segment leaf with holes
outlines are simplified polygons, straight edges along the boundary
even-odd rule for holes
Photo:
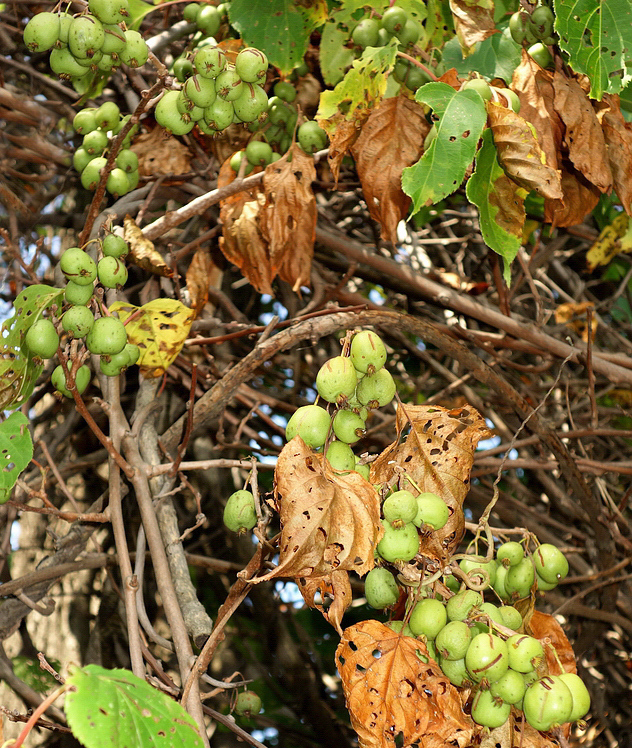
[[[325,618],[338,632],[342,637],[341,619],[352,601],[352,592],[348,572],[340,570],[335,570],[330,574],[319,577],[296,578],[297,584],[305,602],[309,607],[319,610]],[[321,602],[316,602],[316,594],[319,595]],[[326,605],[329,600],[330,604]]]
[[[603,102],[607,107],[597,112],[602,128],[607,149],[607,153],[613,177],[614,188],[627,214],[632,216],[632,182],[629,177],[632,172],[632,129],[621,114],[619,97],[606,95]]]
[[[421,86],[415,94],[416,101],[426,104],[433,109],[437,135],[417,163],[403,171],[402,184],[404,192],[413,199],[413,212],[417,212],[421,207],[434,204],[456,191],[460,186],[473,159],[486,121],[485,107],[482,98],[472,90],[456,91],[446,83],[436,82]]]
[[[381,235],[384,240],[397,243],[397,225],[407,214],[411,199],[401,189],[401,176],[404,168],[416,162],[423,152],[423,144],[430,127],[425,118],[423,107],[402,95],[385,99],[372,113],[362,128],[360,135],[351,150],[370,214],[381,226]]]
[[[88,665],[82,669],[75,668],[65,682],[74,688],[66,693],[65,712],[74,736],[88,748],[158,748],[202,748],[203,744],[195,723],[179,703],[127,670],[120,669],[108,670],[97,665]]]
[[[281,534],[279,549],[279,564],[272,572],[250,581],[259,582],[277,577],[320,577],[329,575],[336,570],[354,571],[362,576],[374,567],[374,550],[383,533],[380,521],[380,499],[374,487],[355,471],[341,473],[333,470],[324,456],[313,451],[297,436],[285,445],[279,456],[275,470],[275,498],[280,516]]]
[[[11,491],[21,473],[29,464],[33,456],[33,445],[31,435],[28,426],[29,420],[23,413],[18,411],[11,414],[5,421],[0,424],[0,505],[9,500]]]
[[[545,156],[537,140],[533,126],[513,110],[493,102],[487,102],[487,108],[489,121],[501,166],[511,179],[529,191],[535,190],[544,197],[558,199],[563,198],[560,173],[546,163]]]
[[[142,230],[137,226],[134,220],[130,215],[126,215],[124,219],[124,238],[130,247],[129,261],[144,270],[151,273],[166,277],[173,277],[173,271],[165,262],[162,256],[155,248],[153,243],[142,234]]]
[[[571,67],[578,73],[583,73],[589,77],[591,85],[590,96],[599,101],[605,92],[618,93],[632,78],[632,68],[629,52],[632,47],[632,14],[629,0],[554,0],[555,19],[555,29],[559,35],[559,44],[562,50],[569,55]]]
[[[0,409],[4,410],[16,408],[23,404],[31,395],[37,379],[43,371],[44,363],[39,357],[31,355],[24,343],[26,335],[31,326],[43,316],[44,312],[54,306],[60,310],[63,298],[63,290],[42,284],[29,286],[16,297],[14,304],[14,314],[3,323],[1,331],[0,354]]]
[[[396,420],[398,440],[384,450],[371,465],[371,483],[387,483],[395,478],[399,478],[399,488],[408,490],[435,493],[442,498],[450,510],[450,517],[444,527],[421,537],[420,553],[433,558],[446,561],[464,533],[464,519],[462,506],[469,488],[469,482],[476,446],[481,439],[488,438],[491,434],[482,416],[471,406],[451,410],[439,406],[427,405],[401,405],[397,410]],[[404,441],[401,440],[403,431],[410,426],[410,432]]]
[[[176,358],[183,346],[196,313],[180,302],[172,299],[160,298],[149,302],[141,307],[123,302],[115,302],[110,307],[110,312],[117,312],[119,317],[124,323],[129,320],[126,327],[129,342],[137,345],[140,350],[139,366],[143,375],[151,378],[161,376]]]
[[[428,654],[424,643],[411,637],[402,636],[378,621],[367,620],[346,629],[336,652],[336,662],[341,678],[352,725],[358,736],[361,748],[394,748],[396,739],[406,747],[420,740],[420,745],[438,746],[449,745],[462,747],[469,745],[475,729],[472,721],[463,711],[462,694],[451,684]]]
[[[598,204],[601,194],[598,188],[590,183],[578,172],[572,166],[568,161],[561,168],[561,188],[563,197],[559,199],[552,199],[546,198],[544,202],[544,222],[553,224],[557,227],[563,227],[576,225],[582,223],[584,219]]]
[[[237,29],[246,44],[257,48],[265,52],[271,64],[278,68],[284,74],[289,74],[303,59],[313,30],[324,23],[327,17],[327,3],[323,0],[309,0],[305,2],[297,3],[290,0],[233,0],[228,7],[231,26]]]
[[[490,129],[483,132],[483,144],[476,157],[476,167],[467,184],[466,190],[467,198],[479,209],[479,222],[485,243],[503,257],[505,282],[509,284],[511,276],[510,267],[522,242],[522,236],[526,215],[524,207],[525,191],[509,178],[499,164]]]
[[[465,54],[473,47],[496,33],[494,18],[494,5],[493,0],[479,0],[475,2],[468,0],[449,0],[450,8],[454,19],[456,33],[462,49]]]
[[[317,175],[313,160],[295,142],[283,157],[266,168],[263,184],[265,203],[261,211],[261,232],[268,245],[270,272],[274,278],[277,273],[297,292],[301,286],[309,286],[314,245],[317,216],[316,200],[311,186]]]

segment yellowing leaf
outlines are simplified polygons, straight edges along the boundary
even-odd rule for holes
[[[586,343],[588,340],[587,309],[594,309],[594,304],[591,302],[585,302],[577,303],[569,302],[558,305],[555,311],[555,319],[558,324],[565,323],[568,327],[576,332]],[[594,340],[597,328],[597,320],[593,314],[591,322],[591,339]]]
[[[143,235],[141,230],[136,224],[132,216],[126,215],[124,221],[124,239],[130,246],[130,254],[128,258],[132,263],[149,272],[162,276],[169,277],[173,276],[173,271],[165,262],[161,254],[155,249],[154,244]]]
[[[612,259],[618,254],[624,252],[629,252],[632,248],[632,234],[629,217],[626,213],[622,213],[613,220],[611,224],[602,230],[598,239],[591,247],[586,256],[586,260],[589,271],[593,272],[597,266],[609,264]]]
[[[474,731],[472,720],[463,712],[461,694],[448,680],[428,654],[425,644],[414,638],[401,635],[378,621],[368,619],[346,629],[336,652],[336,662],[341,678],[352,725],[358,735],[360,748],[394,748],[396,737],[401,735],[402,745],[408,746],[419,741],[419,745],[464,747],[469,745]]]
[[[143,375],[151,378],[161,376],[173,362],[181,350],[188,334],[196,312],[180,302],[172,299],[156,299],[140,307],[123,302],[115,302],[110,307],[110,312],[117,312],[123,322],[133,317],[126,326],[129,342],[136,344],[140,350],[139,366]]]

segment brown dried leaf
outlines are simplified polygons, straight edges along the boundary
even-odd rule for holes
[[[261,293],[274,294],[271,285],[274,275],[271,273],[267,245],[261,233],[259,225],[259,214],[263,199],[263,195],[255,186],[230,196],[220,202],[220,218],[223,225],[223,235],[219,241],[220,250],[228,260],[237,266],[252,285]],[[218,178],[218,188],[228,185],[235,179],[236,175],[227,160],[222,166]]]
[[[298,578],[297,583],[300,591],[308,607],[318,609],[329,623],[334,626],[342,637],[343,632],[341,626],[342,617],[352,601],[352,592],[348,572],[335,569],[331,574],[319,577]],[[315,603],[315,596],[318,592],[323,600],[332,599],[331,604],[327,607],[320,603]]]
[[[590,183],[567,162],[561,169],[561,183],[563,199],[545,199],[544,208],[545,221],[557,227],[566,227],[581,223],[584,219],[594,208],[598,203],[600,194],[599,189]]]
[[[587,317],[586,313],[588,309],[594,309],[594,304],[590,302],[574,303],[570,302],[558,305],[555,310],[555,319],[558,324],[566,323],[569,328],[575,331],[576,334],[580,335],[584,342],[588,342],[588,330]],[[591,319],[591,339],[594,341],[598,324],[597,318],[593,315]]]
[[[360,122],[347,120],[342,114],[336,114],[330,121],[332,126],[328,130],[331,138],[329,147],[328,160],[336,185],[338,182],[342,160],[360,135]],[[323,127],[323,122],[319,121],[320,126]]]
[[[434,661],[428,657],[425,644],[411,637],[402,636],[378,621],[368,619],[346,629],[336,652],[336,662],[341,678],[352,725],[358,735],[360,748],[394,748],[396,737],[401,733],[405,747],[419,740],[421,746],[431,748],[449,743],[460,748],[469,744],[475,728],[470,718],[463,713],[460,691],[452,686]]]
[[[501,166],[512,180],[529,190],[535,190],[545,197],[562,199],[562,195],[560,175],[558,171],[545,163],[545,156],[533,132],[533,126],[517,113],[494,102],[487,102],[488,121],[491,127]]]
[[[336,570],[352,570],[362,576],[374,566],[374,550],[383,532],[380,520],[380,499],[374,487],[355,471],[343,474],[334,472],[326,459],[309,448],[300,437],[295,437],[280,452],[275,471],[275,500],[280,513],[281,533],[279,565],[272,571],[252,581],[258,582],[277,577],[321,577],[329,575]]]
[[[282,279],[289,283],[295,292],[302,286],[310,284],[311,265],[313,254],[317,216],[317,207],[311,184],[317,178],[313,159],[294,142],[286,155],[266,168],[263,184],[265,200],[261,213],[261,232],[268,245],[270,272],[273,277],[278,273]]]
[[[475,44],[483,41],[496,32],[494,18],[494,3],[490,0],[480,0],[474,3],[467,0],[450,0],[449,4],[454,19],[456,33],[465,56]]]
[[[211,257],[207,249],[200,247],[196,251],[188,268],[186,274],[186,283],[191,305],[195,312],[197,318],[208,300],[208,289],[210,285],[217,286],[222,274],[221,269],[216,266]]]
[[[632,173],[632,130],[621,114],[618,96],[606,94],[603,101],[609,106],[596,114],[601,124],[606,145],[608,158],[613,177],[614,188],[627,214],[632,216],[632,181],[629,177]]]
[[[163,174],[172,175],[183,174],[190,171],[191,154],[186,146],[173,136],[168,136],[162,127],[156,127],[150,132],[141,134],[134,141],[131,148],[137,155],[139,162],[139,173],[144,176],[151,176]]]
[[[552,73],[541,68],[529,54],[523,48],[521,64],[514,71],[511,88],[518,94],[521,103],[520,112],[523,117],[535,127],[539,143],[546,156],[546,163],[553,168],[557,168],[560,160],[559,153],[563,142],[564,126],[554,107],[554,91],[552,83]]]
[[[153,243],[142,234],[142,230],[137,226],[133,218],[129,214],[124,217],[124,238],[130,247],[130,253],[127,259],[137,266],[147,271],[160,276],[169,277],[173,277],[173,270],[167,265],[162,256],[155,248]]]
[[[363,126],[359,137],[351,149],[370,214],[381,226],[381,235],[384,240],[396,243],[397,239],[396,231],[398,223],[406,216],[410,205],[410,199],[401,189],[401,178],[403,169],[418,161],[422,154],[424,140],[430,129],[421,105],[401,95],[383,100],[371,114]]]
[[[482,730],[480,748],[560,748],[560,744],[550,737],[536,730],[525,721],[515,719],[516,709],[511,718],[502,726],[489,731]]]
[[[577,669],[575,656],[571,645],[563,629],[553,616],[534,610],[528,621],[526,632],[540,640],[544,647],[549,673],[555,675],[565,672],[576,673]],[[563,668],[563,672],[557,661],[556,653]]]
[[[434,492],[442,498],[450,509],[451,514],[445,527],[421,537],[420,551],[423,555],[443,561],[447,559],[462,537],[464,530],[464,520],[462,506],[469,488],[470,475],[476,446],[481,439],[489,437],[491,433],[480,414],[471,407],[450,410],[434,405],[410,406],[397,407],[397,424],[398,440],[382,452],[371,465],[371,483],[387,483],[394,478],[399,478],[399,488],[415,489],[406,479],[408,475],[422,492]],[[410,425],[410,432],[404,442],[400,441],[402,432]]]
[[[603,132],[589,98],[576,80],[570,79],[556,70],[553,79],[553,85],[555,93],[554,105],[566,128],[564,142],[568,149],[570,159],[576,169],[590,182],[599,188],[601,192],[606,192],[612,187],[613,179],[608,159]]]

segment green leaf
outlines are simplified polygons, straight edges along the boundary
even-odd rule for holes
[[[632,47],[632,6],[628,0],[554,0],[554,5],[556,17],[555,28],[560,37],[559,45],[570,57],[570,64],[575,72],[586,74],[590,78],[591,84],[590,96],[597,100],[601,100],[604,93],[618,93],[632,78],[632,65],[630,54]]]
[[[108,670],[96,665],[88,665],[84,668],[74,670],[66,682],[77,689],[66,693],[65,712],[74,736],[87,748],[154,748],[162,746],[166,748],[201,748],[203,744],[194,721],[178,703],[129,671],[121,669]]]
[[[13,673],[34,690],[39,693],[45,693],[59,685],[56,679],[48,672],[40,667],[39,662],[30,657],[22,655],[18,655],[12,659]],[[61,668],[61,663],[56,659],[46,656],[49,663],[58,673]]]
[[[55,304],[61,309],[63,290],[45,285],[33,285],[21,292],[16,298],[14,304],[14,315],[3,323],[0,344],[0,410],[18,408],[30,397],[37,379],[45,367],[42,359],[31,355],[24,344],[24,339],[29,329],[42,315],[44,311]]]
[[[454,67],[461,78],[473,71],[488,79],[500,78],[510,85],[515,68],[521,63],[521,47],[514,42],[508,31],[499,34],[495,34],[478,44],[473,52],[463,59],[459,42],[456,37],[447,42],[443,50],[442,59],[447,69]]]
[[[442,48],[446,37],[450,37],[454,35],[454,27],[453,18],[448,0],[428,0],[427,7],[427,20],[425,25],[428,41],[432,47]]]
[[[484,241],[490,248],[503,257],[505,282],[509,285],[510,279],[510,266],[517,253],[522,241],[522,230],[525,222],[524,195],[526,191],[510,179],[499,164],[491,130],[487,129],[483,134],[483,144],[476,157],[476,169],[468,181],[466,189],[467,198],[479,209],[479,221]]]
[[[28,418],[22,413],[18,411],[10,415],[5,421],[0,424],[0,504],[6,503],[10,497],[10,493],[20,474],[29,464],[33,456],[33,445],[31,435],[28,426]]]
[[[147,14],[156,9],[156,5],[151,5],[141,0],[128,0],[129,6],[129,15],[130,19],[126,27],[136,30],[139,29],[143,19]]]
[[[359,113],[367,111],[378,106],[385,93],[387,82],[387,74],[393,67],[397,52],[397,42],[395,38],[389,45],[377,48],[369,47],[365,49],[360,59],[355,61],[352,68],[347,72],[343,80],[331,91],[325,91],[321,94],[319,108],[316,116],[318,120],[328,120],[338,113],[343,114],[346,120],[357,120]]]
[[[417,212],[421,206],[434,204],[456,191],[462,183],[467,169],[472,162],[487,116],[482,98],[473,90],[456,91],[446,83],[437,82],[427,84],[419,88],[415,96],[416,100],[433,108],[436,123],[437,135],[418,163],[403,170],[402,185],[404,192],[413,199],[412,213]]]
[[[325,22],[327,15],[327,8],[325,0],[306,0],[300,4],[289,0],[233,0],[228,7],[230,23],[240,34],[245,44],[259,49],[267,55],[269,62],[280,70],[282,74],[287,74],[302,61],[308,46],[310,36],[313,30]]]

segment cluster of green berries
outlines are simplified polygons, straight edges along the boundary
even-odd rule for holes
[[[204,38],[213,37],[217,34],[221,26],[227,15],[229,3],[223,3],[216,6],[205,3],[192,3],[185,5],[183,12],[183,19],[191,23],[195,24],[200,35],[198,41]]]
[[[88,190],[95,190],[101,179],[101,170],[105,167],[111,142],[128,122],[131,115],[122,117],[118,106],[113,102],[107,101],[97,108],[84,108],[77,113],[73,120],[73,126],[76,132],[83,135],[83,143],[73,154],[73,166],[80,173],[82,186]],[[107,177],[106,190],[117,198],[136,188],[139,180],[138,157],[130,148],[133,136],[137,129],[137,125],[133,125],[128,132],[116,157],[115,166]]]
[[[509,717],[512,706],[523,711],[526,721],[537,730],[548,731],[555,726],[581,719],[590,708],[590,697],[584,684],[578,676],[569,673],[559,676],[548,676],[544,649],[540,641],[523,633],[524,624],[520,611],[510,603],[529,595],[535,584],[544,589],[551,589],[568,574],[568,561],[558,548],[549,544],[540,544],[532,554],[525,554],[521,543],[510,541],[498,546],[495,559],[488,561],[467,557],[458,564],[468,579],[465,585],[459,585],[454,576],[444,577],[450,598],[425,596],[412,607],[406,621],[393,621],[389,625],[402,634],[423,639],[429,654],[454,686],[474,688],[471,716],[478,724],[492,728],[502,726]],[[395,605],[400,597],[400,588],[394,575],[383,565],[371,570],[365,579],[365,595],[368,604],[377,609]],[[506,604],[497,605],[484,599],[484,589],[492,591]],[[467,582],[476,586],[477,590],[466,587]],[[382,507],[385,515],[387,499]]]
[[[342,355],[331,358],[321,367],[316,376],[316,387],[319,398],[334,406],[333,414],[316,404],[299,407],[287,422],[286,437],[288,441],[299,435],[307,445],[316,450],[323,449],[326,457],[333,469],[341,472],[356,471],[369,480],[369,466],[361,464],[351,448],[365,434],[366,422],[371,410],[388,405],[396,395],[396,386],[392,376],[384,366],[387,359],[386,347],[380,337],[372,331],[362,331],[352,337],[348,356]]]
[[[213,135],[221,132],[234,123],[252,123],[266,112],[269,98],[261,84],[265,83],[268,61],[264,53],[253,47],[242,49],[237,56],[234,65],[229,63],[223,51],[216,46],[205,45],[197,48],[192,61],[192,75],[185,77],[180,90],[168,90],[158,103],[155,110],[156,121],[172,135],[184,135],[191,131],[196,124],[203,133]]]
[[[124,369],[138,362],[140,354],[138,346],[128,342],[125,326],[118,318],[111,316],[102,316],[95,319],[93,310],[94,284],[96,280],[105,288],[123,287],[127,280],[127,269],[121,258],[129,252],[129,247],[122,237],[112,233],[107,235],[101,243],[102,258],[96,263],[86,251],[79,247],[68,248],[61,256],[60,267],[67,281],[64,291],[65,308],[57,325],[49,318],[38,319],[28,330],[25,337],[25,344],[30,354],[44,359],[53,358],[60,344],[60,333],[64,333],[71,339],[84,340],[86,348],[93,354],[100,355],[100,368],[102,373],[108,376],[118,376]],[[73,394],[67,388],[66,375],[60,364],[50,377],[55,389],[71,399]],[[90,382],[90,368],[84,364],[78,370],[76,376],[76,387],[81,395]]]
[[[123,28],[129,17],[128,0],[89,0],[88,12],[75,16],[68,13],[43,12],[36,15],[29,21],[24,30],[24,43],[33,54],[50,50],[50,68],[62,79],[74,80],[82,78],[92,71],[107,74],[123,63],[132,67],[140,67],[148,60],[149,50],[146,43],[137,31]]]
[[[537,5],[531,13],[521,10],[512,15],[509,22],[509,28],[511,36],[516,43],[529,45],[527,51],[532,58],[544,69],[553,63],[553,59],[548,47],[557,44],[558,38],[554,31],[554,12],[546,5]]]

